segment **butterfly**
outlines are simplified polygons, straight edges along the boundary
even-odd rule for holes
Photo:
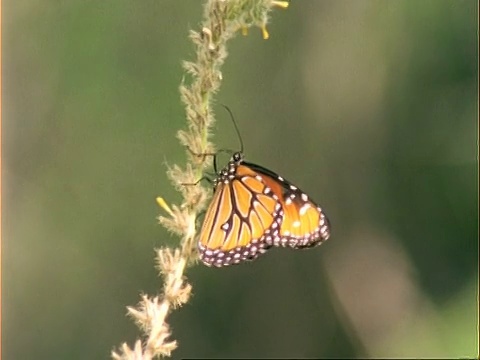
[[[287,247],[298,249],[313,247],[328,239],[330,235],[330,224],[321,207],[309,198],[307,194],[287,180],[270,170],[258,165],[244,161],[243,151],[233,153],[226,167],[219,172],[213,180],[214,194],[206,213],[199,237],[198,246],[200,259],[205,265],[220,267],[255,259],[272,247]]]

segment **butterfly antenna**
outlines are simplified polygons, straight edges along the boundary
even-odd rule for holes
[[[240,152],[243,153],[244,149],[243,140],[240,134],[240,132],[237,125],[232,112],[228,106],[221,104],[228,112],[229,113],[234,126],[238,137],[240,142],[241,150]]]

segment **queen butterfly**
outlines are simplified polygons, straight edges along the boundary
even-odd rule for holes
[[[277,174],[261,166],[244,161],[243,151],[234,153],[226,167],[221,170],[213,181],[214,189],[213,198],[207,210],[199,238],[198,246],[200,258],[205,265],[219,267],[240,263],[246,260],[253,260],[273,246],[298,249],[316,246],[330,237],[330,224],[322,209],[297,187]]]

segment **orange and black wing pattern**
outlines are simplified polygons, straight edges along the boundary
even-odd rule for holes
[[[277,237],[266,243],[269,245],[296,248],[306,248],[315,246],[328,239],[330,235],[330,224],[328,219],[319,205],[309,198],[307,194],[291,183],[273,172],[258,165],[244,162],[244,164],[262,176],[263,181],[273,192],[281,205],[282,209],[281,213],[282,217],[281,224]]]
[[[305,248],[314,246],[329,238],[330,232],[329,223],[321,208],[309,199],[306,194],[290,183],[269,170],[257,165],[244,162],[242,153],[235,153],[226,168],[222,170],[214,181],[214,193],[213,198],[207,210],[201,231],[198,245],[201,260],[207,265],[219,267],[239,263],[246,260],[253,260],[273,246]]]

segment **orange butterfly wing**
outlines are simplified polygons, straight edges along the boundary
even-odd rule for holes
[[[281,207],[276,196],[259,175],[248,167],[231,161],[229,165],[229,172],[223,170],[216,182],[213,198],[207,210],[200,234],[199,243],[200,258],[207,265],[222,266],[238,263],[245,260],[253,260],[268,249],[271,245],[267,244],[267,240],[273,239],[275,231],[279,230],[281,218]]]
[[[297,248],[306,248],[315,246],[328,239],[330,235],[330,224],[321,207],[314,202],[302,191],[288,181],[279,176],[273,172],[258,165],[249,163],[243,163],[247,166],[261,175],[264,183],[270,188],[279,200],[282,207],[282,217],[281,226],[277,236],[271,241],[266,241],[270,245]]]

